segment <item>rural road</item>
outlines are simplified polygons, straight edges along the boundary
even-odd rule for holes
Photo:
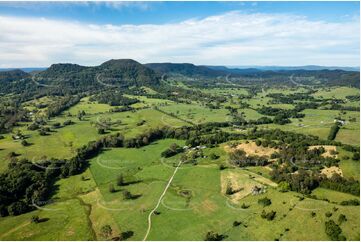
[[[302,86],[304,85],[299,83],[295,81],[294,82],[293,76],[295,75],[292,75],[289,77],[291,82],[297,86]]]
[[[39,83],[36,79],[36,74],[34,74],[31,78],[34,83],[39,86],[44,87],[58,87],[58,85],[51,85],[43,84]],[[64,79],[54,79],[52,80],[61,81],[67,81]]]
[[[105,83],[100,79],[100,75],[102,74],[96,74],[96,76],[95,77],[97,82],[102,85],[109,87],[118,87],[115,85],[113,85]]]
[[[148,228],[146,233],[143,239],[144,242],[147,238],[149,234],[152,224],[151,217],[156,210],[159,206],[162,200],[174,177],[178,170],[181,165],[182,161],[179,161],[179,162],[176,168],[173,173],[173,174],[170,178],[166,186],[157,203],[157,204],[153,210],[152,209],[148,216]]]

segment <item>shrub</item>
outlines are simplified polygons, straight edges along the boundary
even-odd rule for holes
[[[53,126],[52,124],[53,128],[58,128],[62,125],[58,122],[54,123]]]
[[[31,223],[39,223],[40,221],[39,216],[35,215],[31,217]]]
[[[116,192],[116,191],[113,184],[109,184],[109,192],[112,193]]]
[[[40,127],[38,123],[35,122],[31,124],[27,127],[28,130],[32,130],[33,131],[39,129]]]
[[[231,195],[235,193],[237,191],[234,191],[230,183],[228,185],[227,183],[226,194],[227,195]]]
[[[124,231],[126,232],[121,232],[119,236],[119,240],[121,241],[126,240],[133,236],[134,234],[134,232],[132,231]]]
[[[38,131],[39,135],[42,136],[46,136],[47,134],[45,130],[43,129],[42,129]]]
[[[117,176],[117,185],[119,186],[123,186],[124,184],[124,178],[122,174],[121,174]]]
[[[270,199],[266,197],[263,198],[258,200],[258,204],[262,205],[264,207],[271,205],[271,203],[272,203]]]
[[[123,193],[124,200],[125,199],[132,199],[133,197],[133,196],[128,190],[124,190]]]
[[[106,238],[109,238],[112,234],[112,229],[110,225],[105,225],[101,227],[101,231],[102,235]]]
[[[286,192],[291,190],[291,187],[289,183],[285,181],[283,181],[279,183],[278,188],[279,186],[279,191],[282,192]]]
[[[219,170],[223,170],[227,168],[226,167],[224,164],[220,164],[219,166]]]
[[[28,146],[29,144],[26,140],[22,140],[21,143],[23,146]]]
[[[209,159],[215,160],[219,158],[221,156],[216,155],[215,153],[211,153],[209,157],[211,158]]]
[[[73,124],[74,123],[70,120],[67,120],[63,122],[64,127],[65,126]]]
[[[330,221],[325,222],[325,231],[327,235],[328,235],[330,239],[335,241],[345,238],[342,236],[341,238],[340,236],[342,232],[341,228],[332,220],[328,220]]]
[[[246,205],[244,202],[241,206],[242,209],[246,209],[250,207],[250,205]]]
[[[352,160],[357,161],[361,160],[360,159],[360,154],[358,152],[354,152],[356,153],[353,153]]]
[[[220,241],[224,239],[225,237],[225,236],[212,231],[210,231],[206,234],[205,239],[207,241]]]
[[[261,217],[268,220],[268,221],[272,221],[275,217],[276,216],[276,212],[274,211],[273,210],[267,213],[264,209],[261,214]]]
[[[233,227],[236,227],[242,224],[242,222],[238,221],[234,221],[233,223]]]
[[[359,206],[360,204],[359,200],[355,199],[350,199],[352,200],[346,200],[341,202],[340,205],[347,206]]]
[[[345,215],[344,214],[340,214],[338,218],[338,220],[339,224],[340,224],[347,221],[347,219]]]

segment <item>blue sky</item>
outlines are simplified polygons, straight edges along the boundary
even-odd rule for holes
[[[230,11],[238,10],[247,13],[283,13],[307,16],[313,20],[344,21],[359,15],[359,2],[355,1],[351,2],[252,2],[132,2],[77,2],[42,2],[35,4],[31,2],[26,3],[8,2],[0,3],[0,15],[7,15],[16,16],[45,17],[65,20],[73,20],[90,23],[103,24],[156,24],[169,23],[181,21],[191,18],[203,18],[208,16],[221,14]]]
[[[133,58],[141,62],[192,62],[198,64],[227,65],[327,65],[359,66],[359,2],[352,2],[131,2],[0,2],[0,47],[3,51],[0,55],[0,67],[47,66],[55,62],[73,62],[86,65],[95,65],[111,58]]]

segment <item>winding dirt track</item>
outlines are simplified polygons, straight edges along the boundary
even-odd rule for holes
[[[173,173],[173,174],[170,178],[163,192],[158,200],[157,204],[153,210],[152,209],[148,216],[148,228],[146,233],[143,239],[144,242],[147,238],[149,234],[152,224],[151,217],[156,210],[159,206],[162,200],[174,177],[178,170],[181,165],[182,162],[180,161],[177,166]]]

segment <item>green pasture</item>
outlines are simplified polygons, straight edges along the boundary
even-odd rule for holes
[[[97,132],[96,123],[102,123],[103,120],[110,119],[111,123],[120,120],[121,124],[113,124],[107,134],[121,132],[126,137],[133,137],[146,131],[152,128],[168,126],[176,127],[186,125],[187,123],[169,116],[153,109],[143,109],[136,112],[107,113],[91,114],[85,116],[83,120],[78,120],[75,116],[69,117],[65,114],[50,120],[49,125],[58,122],[62,123],[66,120],[72,120],[74,124],[55,129],[46,136],[39,135],[38,131],[31,131],[27,130],[28,123],[24,123],[19,129],[24,135],[28,136],[27,140],[30,145],[25,147],[21,145],[21,141],[12,139],[10,134],[5,135],[5,139],[0,140],[0,169],[5,169],[8,161],[7,156],[10,152],[14,152],[22,157],[34,160],[38,160],[42,157],[55,158],[71,158],[75,153],[77,148],[87,144],[89,141],[96,140],[105,135],[99,135]],[[139,126],[137,124],[143,120],[147,121]],[[17,129],[13,130],[15,134]]]
[[[181,103],[177,104],[173,104],[166,106],[159,107],[159,109],[168,113],[172,113],[176,116],[194,123],[217,122],[224,122],[228,120],[229,118],[227,114],[228,114],[228,110],[224,109],[210,109],[204,106],[202,106],[198,104],[193,103],[191,104],[186,104]]]
[[[356,88],[344,87],[336,87],[338,88],[332,87],[328,88],[324,88],[320,89],[315,93],[313,95],[314,97],[328,99],[336,98],[337,99],[346,99],[346,96],[356,95],[360,95],[360,90]]]

